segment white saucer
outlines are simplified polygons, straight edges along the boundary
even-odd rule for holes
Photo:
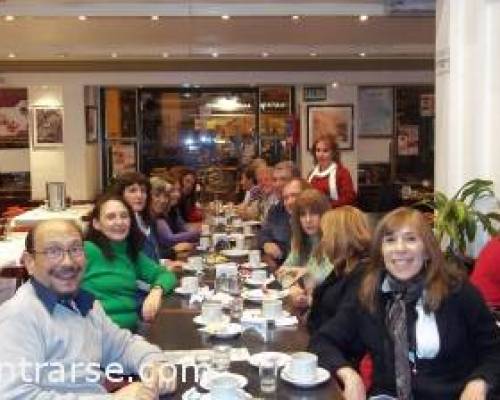
[[[222,254],[228,257],[241,257],[248,256],[249,252],[248,250],[234,249],[225,249],[227,250],[222,250],[221,253]]]
[[[267,267],[267,264],[264,262],[260,262],[260,265],[258,266],[254,266],[249,263],[250,262],[244,262],[246,263],[242,263],[241,266],[246,269],[263,269]]]
[[[289,375],[288,369],[288,365],[282,369],[280,376],[283,380],[294,385],[298,387],[307,388],[316,386],[321,384],[329,380],[331,376],[329,371],[323,368],[318,367],[316,371],[316,380],[312,381],[305,382],[293,377]]]
[[[184,288],[180,286],[174,289],[174,292],[180,295],[186,296],[194,294],[198,292],[198,289],[195,290],[197,291],[188,291]]]
[[[249,359],[249,364],[255,367],[259,367],[262,361],[268,359],[275,358],[278,367],[283,367],[291,360],[291,356],[285,353],[279,352],[259,352],[261,353],[256,353],[252,355]]]
[[[269,289],[265,295],[261,289],[249,289],[251,290],[246,290],[242,292],[241,297],[246,300],[256,302],[260,302],[264,299],[280,299],[285,297],[285,292],[273,289]]]
[[[209,393],[200,393],[196,391],[196,388],[192,388],[188,390],[182,395],[182,400],[191,400],[195,399],[200,400],[218,400],[213,398],[213,396]],[[252,396],[248,393],[241,389],[238,389],[237,393],[236,394],[235,400],[245,400],[252,399]],[[192,393],[196,393],[194,398]]]
[[[201,314],[199,315],[198,315],[193,318],[193,322],[198,325],[206,325],[208,322],[204,320]],[[230,319],[230,317],[226,315],[223,315],[222,318],[221,323],[229,323]]]
[[[229,323],[222,328],[222,330],[212,331],[210,330],[208,325],[204,327],[198,330],[204,332],[211,336],[222,339],[227,339],[232,338],[241,334],[243,329],[241,325],[236,323]]]
[[[211,381],[216,378],[221,377],[231,378],[235,380],[239,389],[243,389],[248,383],[248,379],[244,376],[239,374],[228,372],[218,372],[213,370],[209,370],[207,378],[204,375],[199,383],[201,388],[210,391],[211,389]]]
[[[245,280],[245,284],[252,286],[261,286],[264,284],[268,284],[272,283],[275,279],[275,277],[274,276],[270,276],[263,280],[257,280],[251,277],[249,277]]]

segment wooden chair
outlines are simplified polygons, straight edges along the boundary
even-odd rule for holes
[[[27,269],[23,266],[15,266],[11,267],[4,267],[0,269],[0,278],[16,279],[16,290],[25,282],[29,279],[29,275]]]

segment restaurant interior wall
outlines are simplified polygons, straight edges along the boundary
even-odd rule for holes
[[[387,71],[250,71],[224,72],[214,71],[200,72],[196,71],[180,72],[94,72],[90,73],[78,72],[2,73],[3,82],[1,87],[33,87],[39,90],[49,90],[53,87],[59,87],[63,96],[65,141],[63,150],[34,150],[30,148],[30,165],[25,165],[26,170],[37,171],[32,178],[32,197],[36,199],[45,198],[45,181],[61,177],[69,180],[68,195],[74,199],[83,200],[94,198],[100,187],[100,173],[95,170],[100,167],[97,161],[98,145],[85,143],[85,128],[83,91],[85,86],[140,85],[159,86],[191,84],[219,86],[228,85],[294,85],[296,89],[299,113],[301,120],[301,141],[299,159],[302,172],[306,174],[312,168],[312,157],[307,151],[306,104],[301,100],[302,84],[323,84],[328,86],[327,102],[352,103],[355,115],[357,106],[356,90],[357,86],[378,84],[383,85],[433,83],[435,71],[427,70]],[[353,179],[356,180],[358,144],[355,117],[354,124],[354,150],[343,152],[344,163],[353,173]],[[0,150],[0,159],[4,159],[6,152],[11,158],[26,159],[25,150]],[[384,157],[385,145],[376,147],[381,152],[380,157]],[[330,87],[333,81],[338,82],[338,88]],[[20,164],[12,166],[19,169]]]

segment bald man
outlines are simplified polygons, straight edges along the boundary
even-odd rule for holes
[[[138,336],[133,336],[129,331],[118,328],[105,314],[100,304],[87,292],[80,288],[80,283],[85,267],[82,234],[76,224],[61,220],[50,220],[38,224],[26,239],[25,264],[31,276],[30,281],[21,286],[13,297],[0,307],[0,396],[1,400],[14,399],[28,400],[32,399],[57,400],[84,399],[88,400],[113,399],[157,399],[160,393],[175,391],[175,379],[170,374],[170,380],[159,380],[158,369],[154,367],[153,377],[146,383],[133,383],[112,394],[108,394],[100,383],[108,373],[129,374],[142,373],[147,366],[164,361],[161,350]],[[112,372],[107,366],[114,363]]]

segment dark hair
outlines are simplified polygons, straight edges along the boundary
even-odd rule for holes
[[[316,154],[316,148],[319,142],[326,142],[331,151],[332,157],[332,161],[338,164],[341,164],[340,157],[340,153],[338,147],[337,140],[336,142],[336,137],[330,134],[322,134],[316,137],[311,148],[311,153],[315,164],[317,164]]]
[[[146,176],[139,172],[126,172],[116,177],[112,180],[111,184],[106,191],[116,194],[123,197],[125,189],[130,186],[137,184],[146,188],[146,203],[144,209],[139,213],[143,221],[146,226],[150,226],[151,224],[150,206],[151,190],[151,185],[149,181]],[[133,216],[134,212],[130,215]]]
[[[255,169],[251,167],[247,167],[242,171],[242,175],[244,175],[248,181],[249,179],[255,186],[257,183]]]
[[[106,192],[98,197],[95,203],[95,205],[90,215],[90,224],[86,236],[86,240],[91,241],[100,248],[104,256],[109,260],[113,260],[115,256],[110,244],[110,240],[100,231],[94,228],[94,220],[100,220],[103,205],[107,202],[112,200],[121,202],[126,208],[130,217],[130,229],[126,239],[127,243],[127,253],[133,261],[136,261],[139,253],[142,248],[145,238],[138,226],[132,209],[121,196],[113,192]]]

